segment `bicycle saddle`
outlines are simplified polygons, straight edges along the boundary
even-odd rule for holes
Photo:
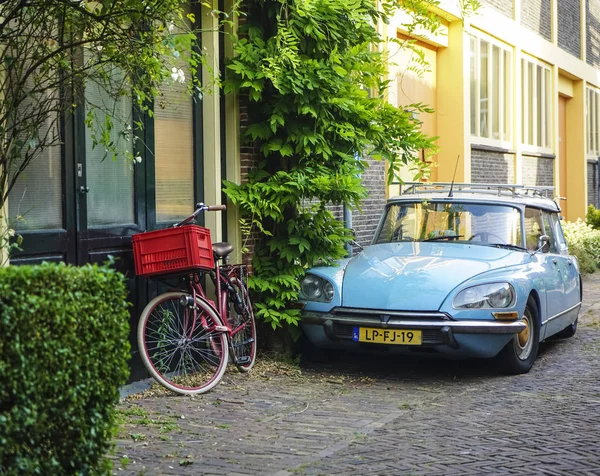
[[[223,259],[227,257],[233,250],[234,249],[233,245],[232,245],[227,242],[218,242],[212,244],[213,251],[215,255],[218,259]]]

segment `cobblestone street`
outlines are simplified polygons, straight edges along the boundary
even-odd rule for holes
[[[114,457],[114,474],[264,474],[281,476],[295,474],[398,474],[402,475],[499,474],[600,475],[600,272],[584,277],[584,301],[576,337],[541,344],[539,358],[529,374],[514,377],[497,374],[488,361],[459,361],[348,357],[327,365],[291,366],[260,365],[249,376],[230,369],[217,389],[193,398],[159,392],[133,396],[120,404],[123,423]]]

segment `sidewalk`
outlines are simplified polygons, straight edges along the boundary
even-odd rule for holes
[[[114,475],[206,474],[265,474],[282,476],[296,474],[421,474],[425,475],[472,474],[600,474],[600,458],[597,453],[600,429],[600,271],[584,278],[584,298],[578,331],[575,338],[541,344],[538,360],[530,373],[520,376],[501,376],[494,372],[487,361],[451,361],[353,357],[329,365],[301,368],[262,360],[250,375],[238,374],[232,367],[215,391],[195,397],[182,397],[159,390],[129,398],[119,405],[124,424],[118,437],[114,463]]]

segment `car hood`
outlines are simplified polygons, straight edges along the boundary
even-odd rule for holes
[[[438,310],[449,293],[460,284],[479,274],[501,268],[518,265],[531,259],[528,253],[484,246],[454,243],[394,243],[373,245],[364,249],[359,255],[348,261],[344,274],[342,289],[342,307],[418,311],[431,311]]]

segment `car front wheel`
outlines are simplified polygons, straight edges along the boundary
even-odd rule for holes
[[[529,297],[522,319],[526,326],[524,330],[514,336],[497,357],[497,359],[500,369],[503,373],[514,374],[520,374],[527,373],[531,368],[537,356],[539,344],[540,329],[537,304],[533,298]]]

